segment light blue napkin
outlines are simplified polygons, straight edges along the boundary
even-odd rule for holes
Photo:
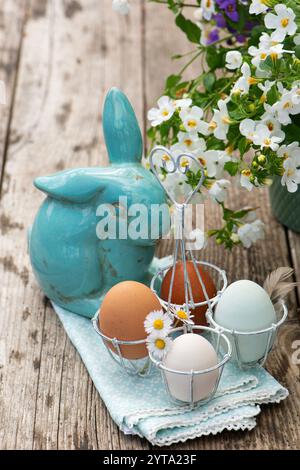
[[[230,363],[225,366],[217,395],[211,402],[193,410],[175,405],[170,401],[165,389],[159,372],[155,370],[151,376],[144,378],[128,376],[110,357],[101,339],[95,331],[90,320],[64,310],[58,306],[53,305],[70,339],[79,353],[101,397],[108,409],[112,418],[124,433],[135,434],[148,439],[152,444],[160,446],[167,445],[208,434],[215,434],[224,430],[251,430],[256,424],[255,417],[259,414],[260,410],[259,404],[279,402],[288,396],[288,391],[284,388],[269,374],[263,369],[259,368],[241,372],[235,365]]]

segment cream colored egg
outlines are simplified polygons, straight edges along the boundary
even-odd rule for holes
[[[270,298],[264,289],[254,282],[247,280],[240,280],[231,284],[222,295],[215,309],[214,320],[218,325],[227,329],[243,332],[254,332],[266,329],[272,326],[276,321],[276,313]],[[233,352],[233,359],[237,359],[238,355],[243,363],[251,364],[256,362],[263,358],[268,346],[268,333],[262,333],[254,335],[235,335],[236,341],[230,333],[228,336],[232,344]],[[271,347],[275,337],[270,337],[270,347]]]
[[[163,365],[168,368],[183,372],[198,371],[210,368],[218,364],[218,357],[211,343],[201,335],[190,333],[179,336],[174,340],[170,349],[163,361]],[[165,376],[169,390],[172,396],[177,399],[186,402],[191,402],[191,375],[182,375],[170,372],[165,372]],[[219,370],[215,370],[202,375],[195,375],[193,379],[193,398],[194,402],[208,397],[215,387],[219,376]]]

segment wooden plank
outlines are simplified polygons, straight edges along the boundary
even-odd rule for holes
[[[3,183],[2,191],[6,191],[7,181],[2,181],[2,173],[4,162],[6,155],[7,143],[9,138],[15,139],[17,137],[9,134],[9,130],[12,113],[17,76],[18,66],[23,35],[23,27],[25,19],[25,0],[18,1],[6,0],[1,1],[0,16],[0,80],[4,81],[6,89],[6,104],[0,106],[0,189]],[[1,228],[5,221],[1,222]]]
[[[300,234],[292,231],[290,230],[286,230],[289,242],[290,250],[290,256],[292,260],[294,269],[295,269],[295,280],[300,280]],[[300,286],[298,286],[297,291],[298,299],[298,303],[300,306]]]
[[[111,11],[111,0],[96,3],[91,2],[48,0],[41,1],[31,0],[22,52],[14,112],[11,127],[11,135],[18,136],[10,141],[4,175],[9,183],[1,202],[1,217],[10,220],[0,241],[1,258],[0,271],[2,285],[0,331],[5,331],[6,362],[1,372],[1,448],[114,448],[130,446],[140,447],[139,441],[127,441],[111,421],[89,378],[88,374],[50,307],[45,301],[32,276],[26,251],[26,232],[43,197],[32,186],[33,177],[71,167],[102,164],[107,162],[100,125],[101,109],[105,92],[113,85],[122,87],[132,101],[140,119],[142,114],[141,30],[135,26],[141,24],[141,5],[138,0],[133,4],[130,18],[124,18]]]
[[[174,446],[173,449],[246,449],[297,448],[300,444],[300,432],[298,423],[300,390],[297,382],[298,372],[297,366],[291,365],[292,344],[293,340],[299,338],[300,328],[298,318],[296,294],[292,294],[289,300],[290,311],[289,315],[290,321],[280,332],[278,348],[272,353],[267,365],[269,371],[290,390],[290,397],[283,404],[263,407],[263,411],[258,420],[259,424],[251,433],[236,432],[228,432],[214,437],[210,436]],[[267,189],[249,192],[232,188],[230,192],[229,203],[232,207],[238,208],[242,206],[259,207],[257,214],[266,223],[266,238],[249,250],[235,248],[231,253],[211,242],[203,254],[203,258],[221,266],[227,271],[229,282],[242,278],[251,279],[261,284],[269,272],[279,266],[294,265],[296,256],[291,260],[285,229],[271,215]],[[146,7],[146,23],[145,27],[146,35],[146,96],[145,105],[146,109],[152,107],[163,89],[165,77],[169,74],[178,72],[179,66],[169,61],[169,56],[189,50],[187,42],[181,32],[172,27],[172,15],[163,5],[158,15],[158,5],[151,4]],[[207,203],[205,211],[206,217],[206,228],[215,228],[220,222],[220,215],[216,204]],[[170,242],[162,242],[158,251],[160,255],[169,254],[172,246]],[[199,62],[193,64],[190,74],[195,74],[200,67]],[[166,23],[168,27],[168,34],[163,33]],[[295,251],[300,248],[300,244],[297,237],[298,246]],[[152,40],[159,37],[159,41]]]

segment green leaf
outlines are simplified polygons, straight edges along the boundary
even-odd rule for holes
[[[217,48],[213,45],[206,48],[206,61],[211,70],[215,70],[217,68],[221,68],[224,66],[225,62],[225,56],[227,49],[220,47],[219,49],[215,49]]]
[[[239,167],[239,162],[228,161],[230,162],[226,162],[224,166],[225,171],[227,171],[231,176],[235,176],[237,174]]]
[[[204,76],[203,81],[203,83],[205,87],[208,92],[212,91],[214,85],[216,80],[215,74],[213,72],[209,72]]]
[[[200,43],[201,31],[199,27],[193,22],[191,20],[187,19],[186,19],[181,13],[176,16],[176,20],[175,21],[177,26],[185,33],[187,37],[191,42],[199,44]]]
[[[166,85],[165,86],[166,90],[168,90],[174,87],[179,83],[181,79],[181,75],[175,75],[173,74],[168,77],[167,77],[166,81]]]

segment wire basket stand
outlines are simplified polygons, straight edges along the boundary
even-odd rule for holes
[[[230,360],[231,354],[231,344],[227,337],[219,330],[208,327],[195,325],[191,327],[191,332],[195,332],[199,331],[210,334],[212,338],[212,342],[215,343],[215,349],[218,359],[218,363],[210,368],[198,370],[183,371],[172,369],[164,365],[162,361],[157,360],[152,354],[149,354],[151,360],[160,371],[169,397],[172,402],[178,405],[190,405],[191,408],[207,403],[214,397],[217,391],[225,364]],[[187,391],[186,399],[177,399],[173,394],[170,385],[172,376],[181,382],[181,387],[185,387]],[[202,393],[201,386],[201,380],[209,379],[209,376],[212,380],[211,389],[201,398],[197,400],[197,394]],[[171,329],[170,336],[185,332],[184,326]],[[222,339],[223,345],[220,344]],[[215,377],[211,377],[213,373]]]
[[[99,322],[100,309],[93,318],[92,321],[93,326],[96,332],[101,338],[105,346],[107,351],[114,362],[118,364],[128,375],[133,376],[146,377],[150,375],[152,368],[152,363],[150,360],[149,355],[142,359],[132,360],[124,357],[122,353],[122,346],[129,346],[146,345],[146,339],[131,341],[120,340],[116,338],[111,338],[107,336],[100,330],[99,326]]]
[[[162,188],[175,208],[176,217],[175,236],[175,246],[173,256],[173,263],[157,273],[152,279],[150,287],[156,294],[167,313],[172,319],[176,318],[176,310],[179,306],[187,313],[187,319],[181,319],[185,327],[188,331],[194,323],[190,318],[190,311],[200,306],[206,306],[211,312],[213,304],[217,302],[220,297],[227,286],[227,279],[225,271],[211,263],[196,260],[192,249],[186,249],[185,236],[185,215],[187,206],[192,200],[203,184],[205,177],[204,169],[198,160],[191,154],[187,152],[181,153],[175,158],[168,149],[162,146],[155,146],[151,152],[149,158],[151,170]],[[169,175],[178,172],[185,175],[193,164],[200,172],[200,176],[199,181],[195,188],[188,194],[183,202],[178,202],[171,192],[162,182],[155,163],[154,159],[159,153],[161,156],[160,162],[165,174]],[[181,256],[184,274],[184,295],[185,301],[183,305],[177,305],[172,302],[172,297],[176,267],[180,254]],[[199,271],[197,266],[203,266],[208,267],[217,273],[218,277],[216,297],[211,298],[209,296],[205,284]],[[195,302],[187,268],[187,262],[188,258],[192,261],[195,272],[203,293],[205,301],[199,302]],[[167,302],[161,298],[159,293],[158,280],[162,280],[165,274],[172,267],[171,279]]]

